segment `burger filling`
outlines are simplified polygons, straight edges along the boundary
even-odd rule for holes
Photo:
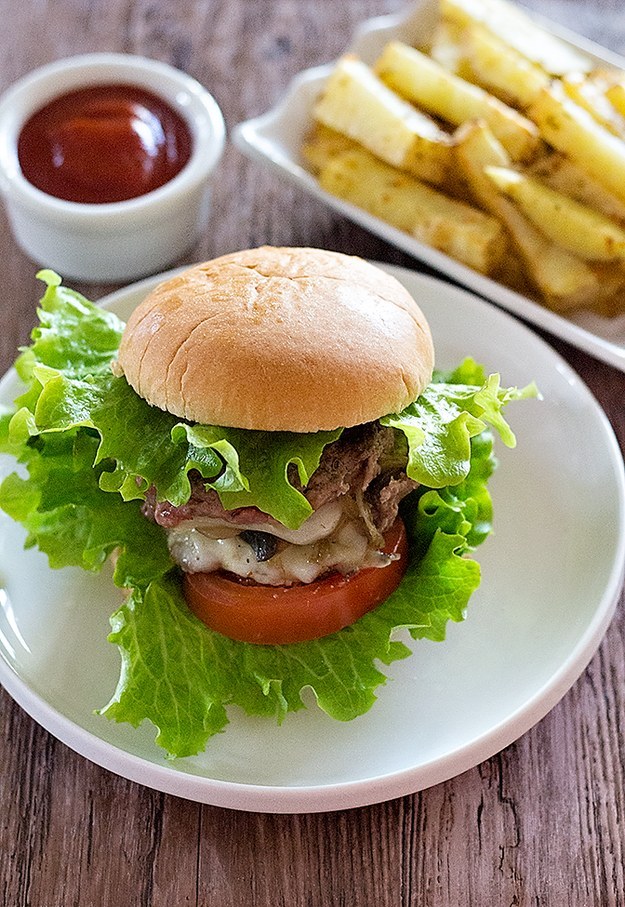
[[[400,501],[417,486],[406,474],[407,454],[404,436],[393,429],[371,423],[344,431],[339,439],[325,448],[318,467],[305,488],[299,486],[297,471],[293,466],[289,479],[305,496],[313,508],[311,516],[296,530],[289,529],[255,507],[226,511],[216,491],[207,488],[199,473],[190,473],[192,493],[186,504],[176,507],[166,501],[159,503],[153,490],[148,493],[144,507],[145,515],[166,529],[172,558],[187,572],[208,572],[222,570],[262,584],[281,585],[311,582],[334,570],[348,575],[366,567],[385,567],[390,557],[382,552],[383,537],[396,520]]]

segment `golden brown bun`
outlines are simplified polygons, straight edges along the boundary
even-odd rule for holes
[[[425,316],[399,281],[360,258],[315,249],[263,247],[227,255],[194,267],[156,287],[131,315],[121,343],[118,360],[129,383],[147,402],[193,422],[260,430],[306,432],[346,427],[370,421],[405,407],[429,384],[433,365],[433,345]]]

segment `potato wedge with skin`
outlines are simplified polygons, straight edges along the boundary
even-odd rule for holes
[[[460,26],[466,28],[477,23],[495,35],[505,44],[552,76],[560,76],[570,72],[589,72],[593,66],[592,61],[581,52],[566,44],[535,22],[519,8],[505,0],[440,0],[441,15]]]
[[[528,115],[538,126],[545,140],[576,163],[617,197],[625,201],[625,143],[597,122],[590,113],[571,100],[559,83],[553,83],[550,87],[542,90],[528,110]]]
[[[321,124],[316,123],[306,136],[301,149],[302,156],[312,171],[317,174],[332,156],[357,146],[355,142],[342,134]]]
[[[364,149],[355,148],[330,158],[319,174],[320,185],[327,191],[352,203],[482,273],[488,273],[498,264],[506,249],[507,237],[500,223],[485,213],[462,202],[457,201],[380,161]]]
[[[528,173],[536,177],[552,188],[589,207],[603,214],[610,219],[625,226],[625,201],[618,198],[599,183],[584,170],[560,153],[553,153],[537,161],[528,169]]]
[[[326,83],[313,111],[314,118],[319,122],[353,139],[379,158],[395,167],[406,170],[436,185],[442,185],[446,180],[452,164],[451,138],[429,117],[395,94],[362,61],[349,54],[339,61]]]
[[[486,166],[510,167],[512,162],[502,145],[492,133],[484,121],[470,121],[458,128],[454,134],[454,148],[456,159],[476,202],[486,210],[498,217],[501,198],[484,172]]]
[[[472,73],[472,79],[485,89],[492,92],[507,103],[524,109],[531,103],[542,88],[549,84],[550,79],[544,70],[524,57],[482,26],[471,24],[465,30],[463,38],[467,61]]]
[[[487,166],[484,171],[502,193],[511,199],[525,216],[546,236],[557,245],[586,260],[608,262],[625,260],[625,231],[604,216],[538,181],[517,171],[506,168]]]
[[[551,242],[518,210],[512,202],[500,193],[485,172],[487,166],[509,166],[510,162],[503,148],[484,122],[467,123],[456,132],[456,153],[458,161],[474,193],[486,210],[505,224],[529,275],[547,304],[556,311],[564,312],[586,305],[593,305],[608,292],[612,293],[615,288],[599,281],[587,263]]]
[[[416,105],[456,126],[460,125],[469,119],[480,118],[486,121],[491,129],[515,161],[530,160],[540,147],[540,136],[535,124],[478,86],[450,73],[429,57],[417,50],[399,41],[391,41],[385,47],[374,67],[376,73],[388,87]]]
[[[344,135],[319,123],[315,123],[312,128],[307,134],[301,149],[301,155],[311,171],[317,175],[331,158],[342,152],[355,149],[366,150],[358,143]],[[463,182],[457,168],[453,168],[445,183],[445,194],[460,201],[466,200],[468,190],[465,182]],[[405,171],[398,171],[415,179],[419,178]]]

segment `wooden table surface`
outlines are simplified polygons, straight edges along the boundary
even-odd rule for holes
[[[44,731],[0,690],[0,904],[10,907],[111,907],[175,907],[179,905],[343,907],[545,905],[608,905],[625,904],[625,699],[624,614],[621,607],[588,669],[547,717],[506,750],[445,784],[386,803],[342,812],[290,816],[246,813],[203,805],[156,792],[116,776],[85,760]],[[78,52],[110,50],[145,54],[185,69],[212,90],[223,109],[228,127],[271,106],[298,70],[336,57],[360,20],[400,8],[397,0],[111,0],[0,0],[0,91],[37,65]],[[418,264],[249,161],[230,145],[221,164],[210,228],[188,262],[263,243],[319,246],[419,268]],[[3,214],[0,233],[0,371],[5,371],[31,330],[39,291],[32,263],[16,248]],[[618,51],[625,52],[625,14],[621,0],[529,0],[531,6]],[[607,412],[622,446],[625,442],[624,374],[561,342],[549,340],[585,380]],[[83,286],[77,288],[98,299],[110,288]]]

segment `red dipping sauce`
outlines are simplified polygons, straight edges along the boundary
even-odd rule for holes
[[[54,197],[80,203],[106,203],[123,201],[149,193],[168,182],[182,170],[191,155],[192,137],[188,124],[166,101],[144,89],[132,85],[112,84],[92,86],[70,92],[51,101],[27,120],[18,137],[18,158],[24,176],[33,186]]]

